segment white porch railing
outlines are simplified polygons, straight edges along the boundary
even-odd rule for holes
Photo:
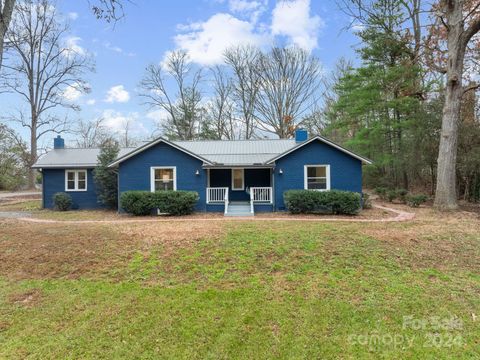
[[[251,213],[254,213],[254,203],[267,203],[272,204],[272,187],[251,187],[250,190],[250,199]]]
[[[228,195],[229,191],[229,187],[207,187],[206,190],[206,196],[207,204],[224,203],[225,205],[225,215],[227,212],[228,205],[229,199]]]

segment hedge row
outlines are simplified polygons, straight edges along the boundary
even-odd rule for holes
[[[335,190],[325,191],[299,190],[289,190],[284,193],[284,200],[288,211],[293,214],[310,213],[321,213],[340,214],[355,215],[361,210],[361,196],[359,193]]]
[[[187,191],[160,191],[156,192],[140,191],[126,191],[121,194],[120,201],[121,207],[128,213],[138,216],[143,216],[152,214],[152,212],[158,209],[160,213],[163,213],[171,215],[187,215],[192,213],[199,199],[199,196],[197,192]]]

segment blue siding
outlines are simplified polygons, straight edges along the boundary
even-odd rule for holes
[[[304,189],[304,165],[330,165],[330,169],[331,189],[350,191],[362,193],[362,162],[337,149],[318,140],[316,140],[293,152],[276,161],[276,165],[274,178],[275,194],[275,206],[276,210],[284,210],[283,193],[288,189]],[[278,173],[281,168],[284,174]]]
[[[177,190],[197,191],[200,197],[196,207],[196,211],[205,211],[207,179],[206,170],[202,169],[202,161],[187,154],[167,144],[161,142],[156,145],[149,148],[124,161],[119,164],[119,193],[131,190],[142,190],[151,191],[151,186],[150,182],[151,176],[151,167],[160,166],[169,166],[176,167]],[[200,175],[194,175],[198,169]]]
[[[54,208],[53,199],[53,195],[58,192],[66,192],[72,197],[73,203],[73,209],[90,209],[103,208],[102,204],[98,203],[97,198],[95,184],[93,178],[92,169],[87,169],[87,191],[65,191],[65,169],[42,169],[43,179],[43,204],[44,208]]]

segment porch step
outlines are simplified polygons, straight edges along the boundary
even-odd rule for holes
[[[255,215],[250,212],[250,205],[242,203],[242,204],[237,203],[235,204],[229,204],[227,210],[227,214],[224,215],[226,216],[251,216]]]

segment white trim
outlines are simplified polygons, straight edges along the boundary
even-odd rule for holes
[[[173,190],[176,191],[177,187],[176,166],[154,166],[150,167],[150,190],[151,192],[155,192],[155,170],[160,169],[173,169]]]
[[[231,179],[232,191],[244,191],[245,189],[245,173],[244,168],[232,168],[231,171]],[[240,188],[235,188],[234,183],[234,171],[236,170],[241,170],[242,176],[242,187]]]
[[[65,181],[65,192],[86,192],[88,188],[88,171],[85,169],[65,169],[64,175]],[[81,172],[85,172],[85,189],[79,189],[78,186],[79,182],[79,178],[78,174]],[[74,189],[68,189],[68,173],[71,173],[69,172],[74,173]]]
[[[304,189],[308,190],[321,191],[327,191],[331,189],[330,169],[330,165],[328,164],[308,164],[304,165]],[[326,189],[308,189],[308,168],[310,167],[325,167],[326,169]]]
[[[270,164],[296,150],[310,143],[315,140],[319,140],[357,159],[367,164],[372,164],[372,161],[364,157],[358,155],[344,148],[339,145],[332,142],[318,135],[308,140],[303,142],[281,154],[280,154],[273,158],[267,161],[266,164]]]
[[[148,143],[142,146],[141,146],[111,163],[108,167],[113,167],[133,156],[161,142],[171,146],[185,153],[206,163],[211,165],[211,162],[204,158],[191,152],[186,149],[167,140],[161,137]]]

